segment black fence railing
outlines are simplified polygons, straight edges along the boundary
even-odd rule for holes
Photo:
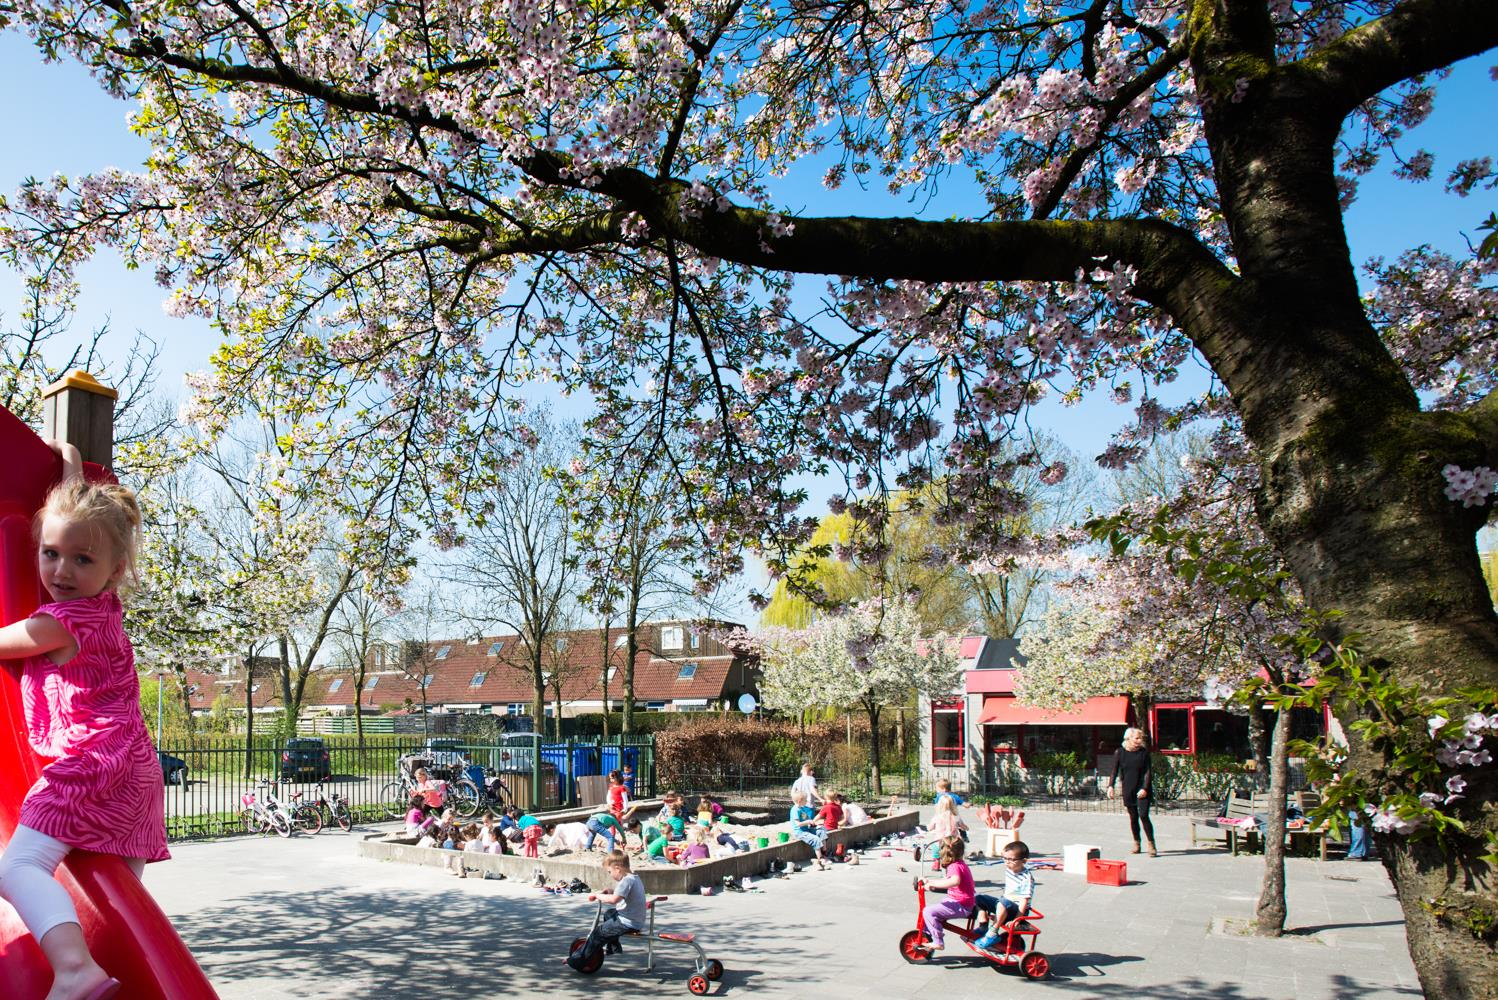
[[[661,790],[670,788],[687,795],[705,794],[759,798],[784,798],[789,796],[791,786],[800,776],[800,771],[727,765],[717,767],[680,769],[660,774]],[[917,767],[907,766],[882,769],[878,790],[874,786],[871,773],[867,768],[857,771],[840,771],[822,767],[816,772],[820,791],[836,790],[855,800],[863,801],[895,795],[909,799],[923,790],[922,777]]]
[[[437,760],[436,777],[456,777],[452,765],[465,753],[474,765],[492,770],[504,783],[509,798],[528,811],[586,804],[580,797],[589,794],[601,801],[602,774],[628,764],[633,770],[634,795],[644,797],[656,793],[653,736],[549,742],[536,737],[509,737],[505,742],[446,740],[430,748],[423,739],[406,736],[366,736],[362,743],[352,736],[297,737],[294,741],[268,737],[247,742],[243,735],[170,737],[161,746],[168,839],[176,840],[223,836],[246,832],[241,817],[243,796],[268,781],[283,802],[298,791],[308,800],[315,798],[319,780],[327,796],[343,796],[358,822],[390,818],[404,811],[399,786],[401,758],[409,754]]]

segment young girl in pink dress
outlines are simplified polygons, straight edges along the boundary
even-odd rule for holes
[[[42,605],[29,619],[0,629],[0,660],[23,660],[21,688],[29,741],[38,755],[51,760],[24,799],[15,833],[0,858],[0,894],[14,907],[52,965],[54,981],[46,1000],[103,1000],[118,993],[121,985],[91,959],[69,893],[53,878],[58,865],[72,849],[121,855],[139,878],[146,863],[168,859],[160,766],[141,713],[133,650],[124,633],[117,587],[133,570],[141,517],[132,492],[119,486],[84,482],[73,450],[66,480],[52,491],[35,521],[38,575],[54,602]]]

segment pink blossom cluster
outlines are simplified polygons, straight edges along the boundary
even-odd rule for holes
[[[1464,507],[1485,506],[1498,483],[1498,473],[1486,466],[1479,466],[1469,471],[1454,464],[1448,464],[1442,468],[1442,474],[1447,482],[1445,494],[1448,499],[1461,502]]]

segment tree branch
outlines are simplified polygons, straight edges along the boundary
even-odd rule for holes
[[[798,273],[833,274],[877,280],[894,279],[933,282],[1004,281],[1068,281],[1106,259],[1131,265],[1139,270],[1138,295],[1166,308],[1213,289],[1200,285],[1184,294],[1181,285],[1204,277],[1229,285],[1238,279],[1186,230],[1157,220],[971,222],[868,217],[804,217],[795,219],[793,233],[774,237],[768,212],[737,206],[721,212],[706,207],[699,218],[685,217],[681,209],[689,186],[681,180],[658,180],[632,168],[617,168],[589,178],[589,190],[616,200],[620,209],[632,209],[646,219],[653,235],[675,238],[704,254],[748,265]],[[582,188],[581,181],[570,176],[568,158],[558,153],[539,153],[520,162],[519,167],[544,184]]]
[[[1365,101],[1405,79],[1440,68],[1498,45],[1498,4],[1488,0],[1408,0],[1380,18],[1352,30],[1324,48],[1285,68],[1308,79],[1328,96],[1328,110],[1340,121]]]

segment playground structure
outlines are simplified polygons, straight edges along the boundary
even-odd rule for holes
[[[110,974],[125,984],[122,995],[137,1000],[216,1000],[216,992],[150,894],[117,856],[74,850],[62,864],[57,875],[72,897],[92,956]],[[4,455],[5,475],[0,484],[0,625],[26,618],[43,600],[31,528],[33,517],[49,490],[61,477],[62,463],[42,439],[10,412],[0,407],[0,455]],[[77,371],[46,390],[48,435],[79,446],[85,459],[85,475],[94,480],[112,478],[108,470],[114,392]],[[27,742],[18,679],[18,664],[8,662],[0,673],[0,847],[8,843],[16,827],[23,798],[44,767]],[[7,1000],[42,1000],[50,987],[53,973],[40,948],[9,905],[0,900],[0,978]]]

